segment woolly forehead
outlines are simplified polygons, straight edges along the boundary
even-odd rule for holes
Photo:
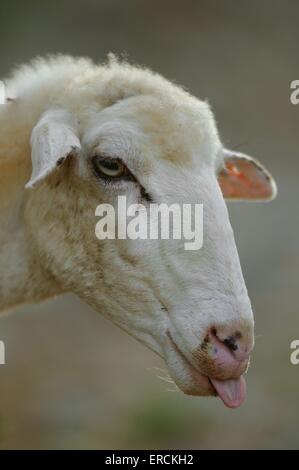
[[[204,163],[217,167],[221,145],[212,112],[207,104],[193,98],[184,103],[177,103],[173,101],[147,96],[135,96],[121,101],[99,112],[95,112],[84,119],[81,130],[83,138],[83,147],[90,153],[101,153],[116,158],[121,158],[125,160],[142,160],[144,164],[154,159],[167,161],[182,166],[192,166]]]

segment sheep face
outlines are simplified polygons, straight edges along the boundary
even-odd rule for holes
[[[184,102],[151,96],[132,96],[102,110],[97,109],[77,115],[75,110],[53,110],[45,114],[32,133],[33,175],[29,185],[34,189],[27,192],[26,219],[31,239],[44,267],[67,290],[73,291],[93,307],[165,359],[171,376],[180,389],[189,394],[200,395],[219,395],[227,406],[237,406],[244,400],[245,390],[242,375],[247,368],[249,355],[253,345],[253,315],[242,273],[224,198],[270,199],[273,194],[273,185],[269,175],[259,164],[244,156],[228,154],[221,145],[210,109],[206,104],[188,96]],[[99,204],[108,203],[117,209],[119,195],[126,196],[127,204],[143,204],[146,208],[152,203],[203,204],[203,245],[199,250],[184,250],[184,240],[98,239],[95,235],[95,226],[98,220],[94,213]]]

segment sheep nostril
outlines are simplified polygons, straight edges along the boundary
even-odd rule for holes
[[[223,343],[227,346],[229,350],[234,351],[238,350],[238,346],[236,340],[237,339],[233,336],[227,337],[229,338],[224,339]]]
[[[227,331],[223,328],[216,328],[214,327],[209,329],[204,341],[201,346],[203,352],[207,354],[217,366],[224,370],[232,370],[229,368],[234,368],[242,363],[242,367],[248,362],[249,356],[253,347],[251,335],[246,336],[238,330],[235,330],[231,328]]]
[[[219,341],[225,345],[229,351],[233,353],[234,352],[238,350],[239,348],[238,339],[239,341],[241,337],[242,339],[242,334],[236,330],[235,334],[230,334],[232,335],[223,338],[219,337],[218,333],[215,327],[211,331],[212,336],[213,336]]]

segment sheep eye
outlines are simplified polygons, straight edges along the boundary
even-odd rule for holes
[[[121,159],[108,157],[102,155],[95,155],[91,160],[92,165],[94,173],[99,177],[109,183],[113,180],[124,180],[133,182],[139,185],[140,190],[142,198],[149,202],[152,202],[152,198],[150,195],[130,171],[122,161]]]
[[[125,166],[120,159],[101,156],[95,156],[92,160],[93,167],[97,175],[101,177],[115,178],[119,178],[125,175],[126,171],[126,167]]]

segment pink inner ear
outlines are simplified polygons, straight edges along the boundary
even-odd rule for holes
[[[224,198],[231,199],[259,200],[270,199],[273,195],[273,186],[270,175],[256,161],[242,157],[233,156],[225,159],[225,168],[220,173],[218,179]]]

